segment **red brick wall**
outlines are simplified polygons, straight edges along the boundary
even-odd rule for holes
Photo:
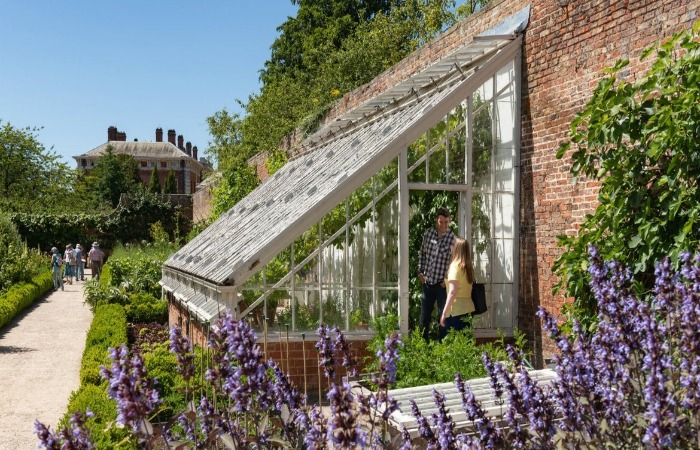
[[[603,74],[602,70],[622,58],[630,59],[631,65],[623,74],[629,82],[644,74],[649,60],[639,63],[640,52],[655,42],[683,29],[690,28],[698,18],[700,1],[637,0],[633,1],[558,1],[569,5],[559,7],[555,1],[533,1],[530,22],[525,34],[522,95],[521,199],[521,255],[519,324],[525,329],[538,356],[549,358],[555,349],[550,341],[541,337],[539,323],[531,320],[539,305],[557,313],[568,299],[553,296],[552,289],[557,280],[551,272],[552,263],[561,252],[556,243],[556,236],[563,233],[574,234],[585,214],[591,212],[597,204],[597,185],[590,182],[574,183],[569,173],[570,159],[557,160],[555,155],[575,114],[583,108]]]
[[[307,391],[313,397],[317,397],[319,376],[318,367],[318,352],[315,347],[317,339],[314,332],[308,332],[309,336],[303,341],[299,335],[290,336],[289,341],[284,333],[281,337],[276,333],[270,334],[266,343],[263,333],[258,333],[257,342],[266,356],[265,359],[272,359],[281,367],[284,372],[290,374],[292,380],[301,392]],[[184,333],[189,336],[193,343],[205,346],[207,330],[202,328],[177,302],[169,301],[169,324],[181,327]],[[350,336],[346,336],[350,343],[351,353],[357,362],[357,367],[360,371],[364,369],[366,358],[369,354],[366,347],[368,341],[366,336],[361,339],[355,339]],[[327,386],[327,381],[321,372],[322,383],[321,387],[325,394]],[[337,376],[347,375],[339,364]]]

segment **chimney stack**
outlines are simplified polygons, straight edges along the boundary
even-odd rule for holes
[[[117,139],[117,128],[114,126],[109,126],[107,132],[108,130],[108,141],[116,141]]]
[[[186,152],[188,156],[192,156],[192,145],[190,141],[186,142]]]
[[[192,149],[192,156],[196,161],[197,159],[198,151],[197,146],[194,146]]]
[[[118,132],[117,135],[117,140],[120,141],[126,141],[127,139],[127,137],[125,132]]]
[[[163,142],[163,129],[159,127],[160,128],[156,128],[155,137],[156,135],[156,142]]]
[[[177,145],[179,149],[183,151],[185,150],[184,145],[184,139],[183,135],[178,135],[178,143]]]
[[[172,145],[176,145],[175,138],[176,140],[176,133],[174,129],[169,129],[168,132],[168,142],[172,144]]]

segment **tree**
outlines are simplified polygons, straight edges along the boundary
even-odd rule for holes
[[[29,212],[51,208],[57,203],[62,203],[65,198],[70,195],[75,177],[66,164],[59,161],[59,157],[54,153],[47,151],[39,141],[37,134],[40,129],[27,127],[23,129],[13,127],[9,122],[4,124],[0,121],[0,209],[16,212]]]
[[[173,169],[170,169],[163,188],[163,194],[177,194],[177,187],[174,173]]]
[[[700,187],[700,57],[699,24],[691,31],[680,33],[656,48],[657,59],[646,74],[633,83],[624,81],[621,73],[628,65],[629,61],[619,61],[599,83],[585,108],[572,122],[568,141],[562,144],[556,157],[561,158],[571,150],[571,174],[576,177],[600,182],[599,205],[593,213],[585,217],[577,236],[559,236],[562,255],[555,261],[554,271],[561,278],[554,292],[561,291],[574,298],[573,313],[583,320],[592,321],[596,306],[588,284],[587,266],[583,264],[590,245],[596,245],[603,259],[616,261],[632,271],[638,292],[646,292],[654,286],[654,262],[668,254],[676,266],[683,251],[696,251],[700,242]],[[643,52],[642,59],[646,58],[655,50],[654,46]]]
[[[141,183],[138,173],[138,167],[137,163],[131,155],[115,154],[112,146],[108,145],[105,154],[99,158],[91,175],[94,180],[95,192],[98,198],[109,203],[113,208],[117,206],[122,193],[131,193],[141,191]]]
[[[160,194],[161,192],[161,188],[157,170],[157,169],[154,165],[152,172],[151,171],[150,181],[148,187],[148,192],[155,194]]]

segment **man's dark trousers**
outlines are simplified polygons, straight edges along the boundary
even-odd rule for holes
[[[433,308],[437,301],[438,313],[437,311],[438,321],[446,302],[447,292],[445,287],[443,287],[441,283],[438,283],[433,285],[423,284],[422,289],[422,299],[420,321],[420,327],[424,339],[428,341],[428,336]],[[442,339],[445,334],[445,327],[439,327],[439,338]]]

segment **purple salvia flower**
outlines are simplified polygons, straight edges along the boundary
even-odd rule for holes
[[[410,434],[405,426],[404,425],[401,433],[402,439],[402,444],[399,450],[412,450],[413,446],[412,445],[412,440]]]
[[[304,442],[308,450],[321,450],[327,448],[327,443],[328,423],[327,419],[318,406],[314,406],[309,415],[309,426],[304,438]]]
[[[140,355],[135,355],[130,360],[128,350],[125,344],[118,348],[110,348],[110,354],[112,361],[111,369],[102,366],[101,375],[109,382],[108,395],[117,401],[117,421],[136,431],[141,423],[160,403],[157,391],[153,387],[153,382],[149,378]]]
[[[361,448],[365,447],[367,439],[366,433],[361,429],[356,417],[354,397],[351,392],[351,387],[348,382],[344,382],[339,385],[333,384],[327,395],[330,404],[331,414],[328,422],[327,439],[334,444],[333,448],[346,449]]]
[[[169,336],[170,338],[170,352],[176,354],[178,365],[178,371],[183,377],[186,382],[194,375],[194,357],[193,348],[189,337],[183,335],[180,328],[174,326],[170,328]]]
[[[423,416],[418,407],[415,401],[411,398],[409,402],[411,406],[412,415],[415,417],[418,428],[419,433],[422,438],[424,438],[427,444],[427,449],[438,449],[439,445],[437,437],[434,433],[428,420]]]
[[[454,432],[455,428],[455,424],[450,415],[445,403],[445,395],[434,389],[433,392],[434,401],[438,411],[432,414],[433,423],[437,429],[437,439],[441,449],[449,450],[456,449],[456,437]]]
[[[489,378],[489,382],[494,396],[498,404],[503,404],[503,387],[498,378],[497,372],[494,363],[485,351],[482,355],[482,359]]]
[[[356,373],[356,362],[351,352],[349,343],[338,327],[336,326],[333,331],[337,334],[334,343],[336,354],[342,355],[342,365],[350,376],[354,376]]]
[[[475,397],[472,391],[466,387],[459,372],[455,377],[457,388],[461,395],[462,407],[466,414],[467,418],[475,424],[476,428],[479,432],[479,442],[484,443],[486,448],[502,448],[504,445],[502,436],[500,432],[494,425],[487,416],[480,403]],[[465,440],[467,435],[462,435],[461,440],[462,444],[468,447],[472,446],[472,443]]]
[[[42,424],[39,420],[35,420],[34,425],[35,429],[33,434],[36,434],[40,442],[38,447],[41,448],[42,447],[48,450],[60,450],[61,446],[61,442],[55,432],[51,431],[49,426]]]
[[[328,380],[332,380],[335,373],[335,349],[329,335],[329,330],[327,325],[321,324],[318,329],[317,332],[319,339],[315,346],[319,353],[319,366],[323,369],[324,375]]]

